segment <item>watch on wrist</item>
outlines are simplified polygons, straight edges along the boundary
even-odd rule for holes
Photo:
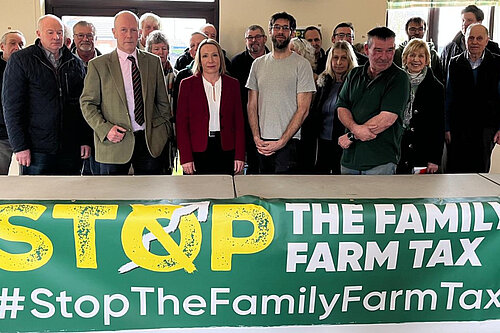
[[[348,132],[347,134],[347,138],[352,142],[354,142],[356,140],[354,134],[352,132]]]

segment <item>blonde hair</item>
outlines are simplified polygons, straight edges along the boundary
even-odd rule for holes
[[[290,44],[294,44],[293,45],[295,52],[303,57],[307,60],[308,60],[312,67],[313,68],[317,67],[316,66],[315,57],[315,50],[313,46],[306,40],[298,37],[295,37],[291,39]]]
[[[415,52],[420,49],[424,49],[426,58],[426,65],[427,67],[430,63],[430,50],[427,44],[424,40],[420,39],[413,39],[408,42],[408,43],[404,49],[402,55],[402,62],[403,66],[406,66],[407,60],[408,57],[410,53]]]
[[[192,70],[193,74],[195,75],[199,73],[203,73],[203,70],[201,62],[201,49],[206,45],[212,45],[216,46],[219,57],[220,62],[219,73],[220,75],[224,75],[226,73],[225,60],[223,52],[221,47],[218,42],[213,39],[205,39],[199,44],[196,55],[194,60],[194,64]]]
[[[340,50],[345,51],[347,56],[348,62],[348,66],[346,72],[343,76],[344,79],[348,72],[352,70],[353,68],[358,66],[357,59],[351,44],[344,40],[334,43],[329,52],[326,63],[326,67],[324,73],[326,73],[335,79],[335,74],[332,65],[332,61],[334,50]]]

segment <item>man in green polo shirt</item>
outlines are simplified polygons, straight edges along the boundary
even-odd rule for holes
[[[339,138],[338,143],[344,150],[341,162],[341,174],[368,174],[372,175],[389,174],[394,174],[400,155],[400,147],[402,131],[402,116],[409,99],[410,85],[407,74],[395,65],[393,63],[395,48],[395,32],[385,27],[377,27],[368,32],[368,38],[365,48],[369,61],[364,66],[355,68],[350,72],[342,89],[337,103],[339,119],[347,129],[347,133]]]

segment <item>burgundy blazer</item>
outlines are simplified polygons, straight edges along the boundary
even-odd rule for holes
[[[207,149],[209,130],[209,109],[201,74],[197,74],[182,80],[180,86],[177,105],[176,126],[177,142],[180,154],[180,158],[181,164],[193,161],[192,152],[202,152]],[[244,122],[241,102],[239,81],[227,75],[222,75],[222,87],[220,109],[220,126],[221,144],[223,150],[235,150],[235,160],[245,161],[245,143]]]

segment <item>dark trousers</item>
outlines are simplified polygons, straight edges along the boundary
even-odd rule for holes
[[[336,141],[332,140],[325,140],[320,138],[318,141],[318,154],[316,163],[315,168],[317,174],[329,174],[340,175],[340,162],[342,154],[342,150]]]
[[[193,160],[196,171],[195,174],[221,174],[234,175],[234,150],[226,151],[222,149],[220,137],[220,133],[218,131],[214,137],[209,137],[208,140],[207,149],[203,152],[193,152]]]
[[[491,156],[495,143],[492,141],[497,130],[496,128],[474,128],[471,126],[451,132],[451,143],[447,146],[448,156],[446,172],[449,173],[488,173],[491,165]]]
[[[253,137],[248,138],[247,136],[246,141],[246,159],[247,167],[246,174],[258,174],[259,168],[259,162],[257,150],[254,142]]]
[[[22,166],[21,171],[21,175],[80,175],[80,171],[82,163],[80,155],[80,150],[75,148],[75,153],[65,153],[49,154],[45,153],[31,152],[31,162],[30,167]]]
[[[273,154],[269,156],[266,156],[259,154],[259,170],[261,174],[297,174],[299,170],[298,169],[298,148],[299,140],[295,139],[291,139],[283,148],[277,151]]]
[[[158,175],[162,174],[164,162],[161,156],[156,158],[152,157],[148,149],[145,138],[145,131],[134,132],[135,140],[135,144],[133,154],[131,159],[129,162],[122,164],[118,164],[100,163],[100,175],[127,175],[132,164],[134,171],[134,175]]]
[[[83,160],[83,164],[81,173],[83,176],[96,175],[100,175],[100,163],[96,161],[93,155],[93,154],[88,158]]]

